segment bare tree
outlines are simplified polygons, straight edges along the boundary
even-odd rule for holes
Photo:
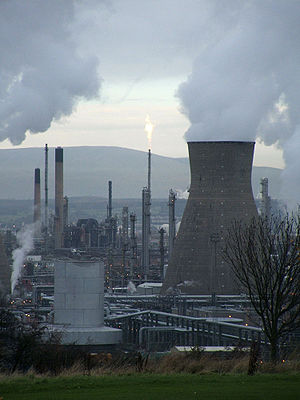
[[[275,362],[278,358],[279,345],[289,333],[300,327],[300,218],[288,215],[283,217],[277,217],[273,216],[268,219],[254,219],[247,225],[236,221],[229,230],[223,251],[223,258],[231,267],[235,277],[249,297],[256,312],[261,319],[264,331],[270,343],[271,351],[271,359]]]

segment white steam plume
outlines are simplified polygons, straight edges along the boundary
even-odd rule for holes
[[[41,0],[10,0],[0,2],[0,98],[0,142],[8,138],[15,145],[19,144],[24,140],[26,130],[33,133],[44,132],[49,128],[52,121],[71,114],[75,105],[80,98],[90,99],[97,96],[100,85],[100,81],[97,74],[98,59],[78,47],[80,32],[76,31],[78,24],[76,13],[76,1],[70,0],[53,0],[49,1]]]
[[[188,199],[189,195],[189,193],[188,189],[184,190],[184,191],[180,189],[176,189],[173,191],[175,191],[177,199]]]
[[[22,268],[26,255],[33,249],[34,245],[33,241],[33,237],[35,229],[35,224],[31,224],[26,226],[20,230],[17,234],[17,242],[20,246],[12,252],[13,264],[11,279],[11,294],[14,290],[21,273]]]
[[[300,141],[300,115],[299,111],[300,101],[300,2],[296,0],[252,0],[246,1],[229,0],[225,2],[215,1],[216,11],[213,20],[218,28],[215,37],[211,28],[212,37],[207,47],[201,51],[194,63],[192,74],[179,88],[178,93],[182,103],[183,112],[187,114],[191,125],[185,136],[188,141],[199,140],[254,140],[259,137],[266,145],[275,144],[282,148],[286,166],[283,192],[288,194],[296,200],[300,198],[300,159],[299,155]],[[224,31],[220,37],[220,26]]]
[[[134,294],[137,290],[136,287],[132,281],[129,281],[127,286],[127,290],[130,294]]]

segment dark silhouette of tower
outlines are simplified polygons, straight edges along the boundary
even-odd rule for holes
[[[175,208],[176,194],[174,193],[172,189],[170,189],[169,194],[169,204],[168,202],[169,210],[169,236],[168,257],[169,261],[171,258],[172,251],[174,246],[174,242],[176,233],[176,227]]]
[[[41,196],[40,177],[40,169],[38,168],[35,169],[34,180],[34,223],[39,223],[41,218]]]
[[[220,253],[227,230],[234,220],[241,220],[246,221],[258,215],[253,197],[251,183],[251,177],[254,142],[231,142],[188,142],[191,174],[191,183],[189,196],[183,216],[178,234],[175,240],[174,246],[161,293],[178,292],[196,294],[229,294],[238,292],[233,279],[229,266],[223,261]]]
[[[62,248],[63,246],[63,187],[63,150],[60,146],[55,149],[55,248]]]

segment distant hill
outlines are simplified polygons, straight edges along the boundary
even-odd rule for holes
[[[141,190],[147,183],[147,153],[130,149],[115,147],[64,147],[64,193],[69,196],[92,196],[107,197],[107,180],[113,180],[113,198],[141,198]],[[33,199],[33,180],[34,168],[41,168],[42,188],[44,187],[44,153],[43,148],[27,148],[23,149],[0,149],[0,199]],[[187,158],[170,158],[152,154],[152,192],[153,198],[167,198],[169,188],[185,191],[189,185],[189,163]],[[252,179],[255,197],[259,191],[259,181],[261,177],[269,177],[269,188],[271,196],[277,198],[280,191],[280,169],[265,167],[254,167]],[[54,148],[49,148],[49,198],[54,197]]]

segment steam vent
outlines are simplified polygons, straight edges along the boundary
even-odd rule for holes
[[[228,228],[234,220],[241,220],[245,221],[257,216],[257,211],[252,193],[251,178],[254,142],[231,142],[188,142],[191,174],[191,183],[189,196],[175,243],[162,289],[163,294],[178,292],[190,294],[232,294],[240,292],[235,285],[229,266],[221,259],[220,251],[224,244],[224,237]]]

